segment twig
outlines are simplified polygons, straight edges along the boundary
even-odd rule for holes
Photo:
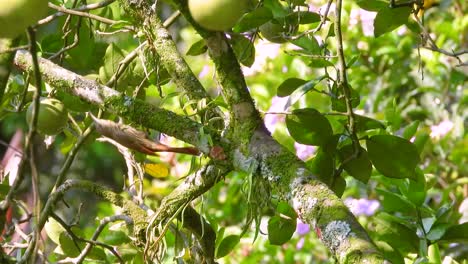
[[[133,220],[129,217],[126,215],[115,215],[110,217],[106,217],[101,220],[99,225],[96,229],[91,239],[85,247],[79,256],[74,259],[73,263],[82,263],[87,254],[91,251],[92,248],[95,243],[91,243],[90,241],[95,242],[108,223],[119,221],[125,221],[127,225],[131,225],[133,224]],[[120,256],[117,252],[113,251],[110,251],[119,259],[120,263],[124,263],[123,259]],[[113,249],[112,247],[109,248]]]
[[[80,255],[76,258],[75,259],[79,260],[79,257],[83,255],[83,259],[79,262],[75,260],[71,261],[74,263],[81,263],[86,256],[92,248],[93,245],[97,245],[107,249],[108,250],[115,256],[116,256],[120,263],[124,263],[123,259],[121,257],[112,246],[106,244],[98,241],[96,241],[97,237],[92,239],[92,240],[85,239],[78,236],[73,232],[68,224],[57,215],[55,213],[51,213],[51,217],[59,223],[71,237],[74,244],[78,251],[81,251]],[[82,252],[81,249],[77,242],[78,241],[87,243],[86,247],[85,248]],[[88,250],[86,252],[86,248],[87,248],[90,246]],[[102,230],[98,233],[99,236],[99,234]]]
[[[353,146],[353,154],[345,161],[347,162],[352,159],[358,156],[360,150],[360,146],[359,141],[356,135],[355,120],[355,115],[353,111],[352,101],[351,94],[351,90],[348,82],[346,70],[347,70],[347,66],[345,61],[345,57],[343,49],[342,33],[341,26],[341,20],[342,0],[337,0],[336,3],[335,13],[336,17],[335,25],[334,26],[336,40],[338,59],[339,59],[338,72],[337,87],[342,89],[345,98],[345,102],[347,110],[348,120],[348,127]],[[342,168],[339,168],[336,173],[334,179],[342,172]],[[341,167],[343,167],[346,163],[342,161]]]
[[[84,17],[92,19],[106,24],[113,25],[119,22],[106,18],[92,14],[71,9],[69,9],[59,6],[53,4],[49,2],[48,4],[50,8],[51,8],[64,13],[67,14]],[[134,28],[129,26],[124,26],[122,27],[128,30],[134,31]]]
[[[74,159],[83,143],[85,142],[95,129],[93,125],[90,125],[83,133],[78,139],[71,150],[68,153],[65,161],[58,175],[57,176],[55,184],[53,190],[56,190],[63,182],[68,171],[72,164]]]
[[[114,2],[116,1],[114,0],[104,0],[104,1],[87,5],[81,6],[77,8],[72,9],[68,9],[66,10],[79,11],[88,11],[96,9],[102,8],[109,5]],[[38,25],[43,25],[48,23],[57,18],[66,14],[65,12],[58,12],[56,13],[51,15],[45,18],[38,21]]]

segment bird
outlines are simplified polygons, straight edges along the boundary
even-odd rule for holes
[[[159,142],[156,142],[148,138],[147,134],[131,126],[114,122],[109,120],[98,118],[91,114],[91,118],[93,119],[95,126],[97,132],[103,136],[107,137],[130,149],[149,155],[157,155],[157,152],[170,152],[186,154],[198,156],[200,152],[196,147],[174,147],[168,146]]]

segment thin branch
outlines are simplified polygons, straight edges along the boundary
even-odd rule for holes
[[[109,223],[119,221],[125,221],[127,225],[131,225],[133,224],[133,220],[126,215],[113,215],[115,216],[106,217],[101,220],[99,225],[96,229],[92,237],[89,241],[96,242],[96,241],[100,234]],[[79,256],[75,258],[76,259],[72,262],[78,264],[82,263],[86,256],[91,250],[94,244],[97,244],[95,243],[89,243],[88,241],[88,243]],[[119,259],[120,263],[124,263],[124,261],[116,251],[111,247],[110,247],[112,250],[115,256]]]
[[[31,28],[28,28],[28,33],[29,43],[31,58],[31,70],[34,75],[35,82],[36,88],[33,95],[33,99],[32,106],[33,104],[32,118],[29,124],[29,130],[25,140],[24,147],[25,153],[31,152],[33,147],[33,140],[36,133],[36,126],[38,118],[39,112],[40,97],[40,93],[42,85],[42,79],[38,60],[37,55],[37,47],[36,43],[35,34]],[[18,174],[11,186],[9,191],[5,198],[0,204],[0,210],[6,210],[10,206],[13,196],[18,189],[24,178],[23,170],[25,161],[29,158],[28,155],[22,155],[22,159],[18,165]]]
[[[81,251],[80,255],[74,259],[70,261],[67,258],[64,262],[60,261],[57,263],[66,263],[70,262],[74,263],[81,263],[83,260],[79,262],[80,256],[86,257],[86,256],[94,245],[100,246],[108,250],[118,259],[120,263],[125,263],[121,257],[115,249],[111,246],[101,242],[96,241],[97,237],[90,240],[82,238],[78,236],[74,233],[69,225],[57,215],[53,212],[50,217],[55,220],[64,228],[68,235],[70,235],[75,246],[78,251]],[[80,246],[78,245],[77,241],[83,242],[87,242],[85,249],[81,250]],[[114,216],[119,218],[121,216]],[[122,216],[127,218],[129,216]],[[132,222],[130,218],[130,224]],[[98,236],[99,234],[102,230],[99,231]],[[128,223],[127,220],[124,221]],[[87,250],[88,246],[90,248]],[[104,225],[103,229],[106,226]],[[99,229],[100,225],[98,228]]]
[[[75,31],[73,43],[69,45],[66,45],[68,41],[67,36],[68,38],[68,35],[72,30],[67,31],[62,38],[64,39],[64,43],[65,43],[63,48],[48,58],[53,61],[55,58],[60,57],[60,61],[62,62],[63,56],[62,56],[65,52],[74,48],[79,45],[80,37],[79,31],[81,26],[81,16],[78,20],[77,25]],[[66,28],[70,25],[68,24],[70,23],[65,23],[64,28]],[[71,21],[67,20],[67,22]]]
[[[83,144],[89,137],[95,129],[93,125],[90,125],[79,137],[77,141],[74,145],[72,149],[68,152],[67,156],[58,175],[57,176],[55,184],[53,188],[53,190],[57,189],[63,182],[67,173],[73,162],[79,150]]]
[[[131,217],[135,223],[134,232],[134,236],[139,237],[143,228],[145,228],[147,224],[146,214],[144,210],[131,201],[127,200],[121,196],[102,186],[93,182],[76,180],[67,180],[54,191],[50,194],[48,199],[39,218],[37,225],[34,228],[33,236],[42,230],[48,218],[53,214],[53,210],[57,202],[61,200],[67,191],[71,189],[79,189],[91,192],[101,198],[123,209],[123,213]],[[19,263],[24,263],[28,261],[35,247],[37,239],[33,237],[29,242],[28,247]]]
[[[105,7],[109,5],[114,2],[116,1],[114,0],[104,0],[104,1],[87,5],[81,6],[77,8],[72,9],[68,9],[66,10],[78,11],[82,11],[80,12],[93,10]],[[62,12],[58,12],[56,13],[51,15],[38,21],[38,25],[42,25],[46,24],[50,22],[56,18],[66,15],[68,13]]]
[[[49,2],[48,4],[50,8],[54,9],[65,14],[67,14],[84,17],[92,19],[109,25],[113,25],[119,23],[119,21],[115,21],[107,18],[102,17],[92,14],[71,9],[68,9],[60,6],[54,5],[55,4]],[[134,32],[134,28],[130,26],[124,26],[122,27],[126,29]]]
[[[356,134],[355,119],[355,115],[353,111],[351,89],[348,82],[347,75],[347,67],[345,59],[343,42],[342,37],[341,22],[342,0],[337,0],[336,3],[335,13],[336,19],[334,26],[336,42],[338,59],[338,76],[337,85],[338,89],[342,89],[345,98],[345,102],[347,110],[348,120],[348,127],[349,131],[353,144],[353,148],[354,150],[352,156],[354,159],[359,154],[360,148],[359,140],[357,138]]]

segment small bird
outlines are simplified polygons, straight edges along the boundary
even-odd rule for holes
[[[156,155],[156,152],[170,152],[188,154],[198,156],[200,153],[198,149],[193,147],[171,147],[161,143],[152,140],[148,138],[147,134],[128,125],[117,123],[109,120],[101,119],[91,115],[96,127],[97,132],[104,136],[112,139],[124,146],[130,149],[149,155]]]

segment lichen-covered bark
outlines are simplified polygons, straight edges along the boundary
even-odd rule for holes
[[[85,101],[110,110],[117,114],[145,127],[157,130],[193,145],[200,149],[204,154],[210,154],[211,147],[207,139],[200,135],[200,130],[203,130],[206,135],[211,136],[212,140],[216,143],[219,136],[208,128],[204,128],[200,123],[194,121],[187,117],[178,115],[172,112],[124,95],[117,91],[91,80],[86,79],[51,62],[45,59],[40,59],[39,62],[43,79],[52,86],[65,92],[78,97]],[[26,51],[18,51],[14,61],[15,65],[22,70],[32,72],[32,59],[30,54]]]
[[[334,255],[339,263],[380,263],[384,260],[364,230],[339,198],[323,183],[308,170],[303,162],[273,139],[263,127],[259,115],[247,90],[238,64],[228,43],[225,37],[218,33],[199,30],[205,38],[213,38],[208,41],[223,88],[223,92],[230,107],[231,121],[230,126],[223,137],[194,121],[163,109],[156,108],[137,100],[127,97],[112,89],[87,80],[44,59],[40,60],[41,71],[44,75],[44,79],[53,86],[103,108],[109,109],[120,115],[146,127],[155,129],[185,141],[198,147],[213,158],[210,164],[199,172],[189,177],[162,201],[161,205],[149,221],[146,237],[148,240],[148,233],[158,232],[157,227],[163,225],[181,210],[188,203],[208,190],[229,171],[233,169],[252,172],[260,176],[276,196],[291,203],[302,220],[312,225],[317,234]],[[151,40],[162,39],[155,41],[154,47],[164,60],[175,81],[180,85],[191,85],[193,74],[183,75],[187,66],[165,30],[149,8],[145,2],[136,0],[131,2],[122,1],[135,17],[146,23],[145,30],[149,30],[152,36]],[[18,52],[14,63],[24,71],[32,71],[30,55],[25,52]],[[207,97],[196,88],[197,84],[191,88],[183,87],[194,96]],[[212,137],[215,146],[210,146],[207,139],[200,136],[201,130]],[[156,23],[154,29],[147,29],[152,23]],[[151,16],[155,21],[146,19],[145,14]],[[185,4],[182,0],[176,2]],[[270,199],[270,195],[263,198]]]
[[[249,165],[254,161],[263,179],[270,183],[271,191],[279,197],[290,202],[302,221],[308,223],[312,226],[319,237],[335,256],[339,263],[383,263],[383,258],[362,227],[339,198],[322,182],[310,172],[298,158],[271,138],[266,129],[261,128],[253,136],[250,145],[250,154],[248,159],[238,155],[235,164]],[[247,169],[242,167],[237,169]]]
[[[135,25],[144,33],[150,44],[154,53],[159,57],[162,64],[171,76],[176,86],[184,90],[191,99],[199,100],[206,99],[208,103],[212,100],[196,76],[178,51],[175,43],[172,39],[168,30],[164,27],[162,22],[158,17],[155,10],[152,6],[152,2],[144,0],[137,0],[133,1],[119,0],[120,3],[136,22]],[[223,116],[221,112],[218,108],[210,108],[208,118]],[[204,114],[200,112],[200,116],[203,118]],[[219,128],[222,124],[217,124]]]
[[[234,139],[242,139],[238,143],[245,146],[248,142],[242,140],[250,137],[254,131],[261,123],[261,119],[248,89],[240,65],[230,44],[224,32],[217,32],[206,30],[195,23],[189,12],[187,5],[187,0],[175,0],[174,3],[176,7],[192,25],[195,29],[205,40],[209,50],[209,54],[214,63],[215,63],[217,78],[221,86],[223,95],[225,99],[230,107],[230,125],[227,137]]]

